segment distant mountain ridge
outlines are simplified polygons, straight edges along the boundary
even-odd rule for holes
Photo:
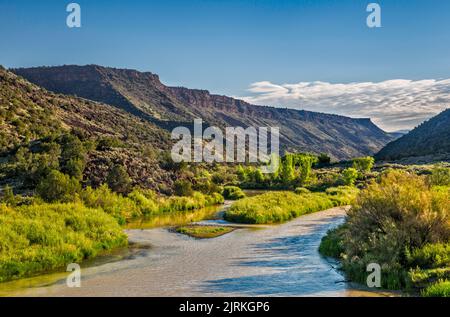
[[[407,134],[392,142],[386,145],[380,152],[376,154],[376,158],[380,160],[398,160],[403,158],[425,156],[430,155],[439,156],[443,154],[450,154],[450,108],[441,113],[418,126]]]
[[[252,105],[244,101],[225,96],[210,94],[207,90],[190,89],[182,87],[168,87],[161,83],[158,76],[152,73],[133,70],[111,68],[94,65],[78,66],[42,67],[13,69],[12,71],[34,83],[54,92],[73,95],[109,104],[152,122],[168,130],[179,125],[191,126],[194,118],[202,118],[206,125],[213,125],[221,127],[230,126],[254,127],[273,126],[280,126],[280,144],[284,150],[320,153],[327,153],[338,159],[348,159],[352,157],[374,154],[395,137],[383,131],[368,119],[354,119],[342,116],[299,110]]]

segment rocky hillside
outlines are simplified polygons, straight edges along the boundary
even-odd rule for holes
[[[341,116],[304,111],[252,105],[230,97],[210,94],[208,91],[166,86],[161,83],[157,75],[151,73],[132,70],[108,68],[94,65],[86,66],[67,66],[18,69],[12,70],[34,83],[54,92],[73,95],[113,105],[166,129],[181,125],[191,126],[193,118],[203,118],[205,125],[228,126],[273,126],[280,127],[281,134],[280,141],[284,150],[320,153],[327,153],[337,159],[347,159],[353,157],[374,154],[395,137],[380,129],[368,119],[354,119]]]
[[[171,145],[170,136],[168,132],[147,121],[133,115],[121,109],[97,102],[50,92],[33,84],[0,66],[0,164],[7,162],[9,157],[14,156],[19,148],[29,148],[32,153],[43,139],[65,134],[73,134],[82,135],[84,139],[99,143],[98,147],[89,151],[89,156],[85,172],[85,180],[90,184],[94,185],[104,182],[110,167],[116,163],[125,166],[134,183],[153,188],[159,184],[170,184],[172,175],[159,167],[158,160],[161,151],[169,150]],[[5,169],[0,169],[0,179],[6,176],[1,174]]]
[[[450,154],[450,108],[418,126],[407,134],[385,146],[376,156],[377,159],[384,160],[397,160],[405,158],[416,157],[434,156],[435,157],[445,157]]]

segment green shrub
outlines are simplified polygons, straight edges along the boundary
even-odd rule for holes
[[[362,173],[366,173],[370,172],[375,162],[374,158],[369,156],[365,157],[362,157],[353,159],[353,168],[357,170],[358,172]]]
[[[82,180],[83,176],[83,172],[85,168],[85,161],[81,159],[69,159],[65,165],[63,170],[70,176],[76,178],[74,179]]]
[[[443,268],[430,269],[426,269],[416,268],[409,270],[409,282],[407,286],[410,289],[423,289],[439,280],[450,280],[450,267],[441,267]]]
[[[450,297],[450,280],[441,280],[431,285],[424,290],[421,294],[422,296],[427,297]]]
[[[450,257],[449,252],[450,228],[449,205],[450,191],[440,188],[430,187],[425,177],[419,176],[405,172],[391,170],[382,174],[377,182],[371,183],[365,189],[361,191],[348,214],[347,221],[343,230],[339,235],[332,231],[323,239],[320,249],[323,253],[336,256],[339,252],[342,256],[342,267],[348,278],[354,281],[364,283],[367,276],[366,267],[368,263],[379,263],[382,267],[382,287],[392,289],[415,288],[422,288],[439,279],[448,279],[450,272]],[[327,192],[332,195],[333,189]]]
[[[124,145],[122,141],[116,138],[110,137],[102,137],[98,140],[96,149],[100,151],[103,151],[108,150],[114,148],[123,147]]]
[[[330,164],[331,160],[331,157],[328,155],[324,153],[321,153],[318,157],[318,163],[323,166],[326,165]]]
[[[49,202],[72,202],[76,200],[77,194],[81,191],[81,187],[80,183],[76,179],[55,170],[52,170],[46,178],[43,179],[36,189],[37,193],[44,201]]]
[[[191,182],[184,180],[177,180],[174,184],[174,191],[175,195],[180,196],[192,196],[194,192],[192,188],[192,186]]]
[[[340,226],[336,228],[329,230],[326,235],[322,239],[319,247],[319,251],[322,255],[335,258],[339,258],[344,251],[344,239],[343,235],[345,234],[345,226]]]
[[[17,201],[17,198],[16,198],[12,189],[9,185],[8,185],[3,188],[2,198],[1,196],[1,201],[8,205],[12,206],[16,205]]]
[[[340,186],[336,187],[331,187],[326,189],[325,192],[328,196],[334,203],[335,206],[339,206],[352,204],[355,200],[358,193],[359,193],[359,189],[353,186]]]
[[[395,262],[404,261],[404,251],[406,246],[410,250],[423,247],[426,243],[436,243],[450,240],[450,220],[449,213],[450,207],[448,194],[430,189],[426,183],[424,178],[416,175],[398,171],[391,171],[381,176],[380,182],[371,184],[358,195],[356,202],[348,214],[348,226],[350,239],[347,243],[349,256],[359,256],[362,252],[366,254],[367,250],[381,261]]]
[[[61,171],[68,175],[77,179],[81,180],[83,176],[83,173],[86,163],[87,154],[84,145],[76,135],[68,134],[62,136],[60,142],[62,146],[61,157],[60,159],[61,163]]]
[[[246,196],[242,189],[236,186],[225,186],[223,190],[222,194],[225,199],[235,200],[243,198]]]
[[[127,170],[121,165],[117,164],[113,166],[108,175],[106,181],[108,185],[113,191],[118,193],[125,194],[129,192],[131,188],[131,180],[129,176]]]
[[[423,269],[429,269],[443,267],[450,267],[450,243],[438,243],[434,244],[427,244],[420,248],[417,248],[412,251],[408,257],[408,265],[411,267],[419,267]]]
[[[438,165],[433,168],[432,171],[431,175],[429,177],[429,181],[431,185],[440,186],[450,186],[450,168]]]
[[[358,177],[358,171],[354,168],[348,168],[344,170],[343,170],[341,175],[341,179],[343,184],[349,186],[353,186]]]
[[[0,204],[0,282],[12,279],[28,276],[33,274],[63,267],[69,263],[78,262],[97,255],[99,252],[126,245],[128,240],[115,220],[100,210],[88,208],[80,204],[40,204],[28,206],[12,207]]]
[[[184,197],[173,196],[166,199],[162,199],[159,203],[161,204],[159,208],[160,212],[183,212],[197,209],[216,204],[223,203],[223,198],[221,194],[215,193],[211,195],[205,195],[201,193],[197,192],[193,192],[191,197],[182,196]]]
[[[133,200],[116,193],[112,192],[110,188],[105,184],[96,189],[89,187],[89,186],[80,193],[80,198],[87,207],[101,209],[118,220],[117,221],[121,224],[125,224],[126,219],[137,217],[141,215],[140,210]]]
[[[129,199],[134,202],[137,207],[142,215],[147,216],[158,214],[159,210],[158,205],[158,199],[155,193],[151,190],[134,189],[128,196]]]
[[[295,188],[294,192],[297,194],[307,194],[311,192],[306,188],[302,187],[298,187],[296,188]]]

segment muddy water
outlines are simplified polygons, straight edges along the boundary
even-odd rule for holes
[[[130,241],[150,247],[118,261],[107,263],[82,269],[82,284],[80,288],[66,288],[64,277],[55,283],[39,284],[22,289],[9,284],[8,295],[31,296],[368,296],[389,295],[356,289],[344,281],[341,274],[335,269],[336,263],[321,257],[317,251],[322,236],[330,229],[343,221],[345,214],[345,208],[335,208],[304,216],[284,224],[272,226],[242,228],[217,238],[200,240],[174,233],[165,228],[145,229],[127,229]]]

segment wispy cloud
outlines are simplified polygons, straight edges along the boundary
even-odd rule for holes
[[[396,79],[376,83],[368,82],[341,84],[335,84],[324,82],[302,82],[294,84],[275,84],[268,81],[262,81],[251,84],[248,90],[250,95],[239,98],[254,104],[276,106],[339,114],[354,117],[369,117],[382,128],[388,131],[393,131],[403,129],[410,129],[445,109],[450,107],[450,79],[438,80],[420,80],[416,81],[410,80]]]

